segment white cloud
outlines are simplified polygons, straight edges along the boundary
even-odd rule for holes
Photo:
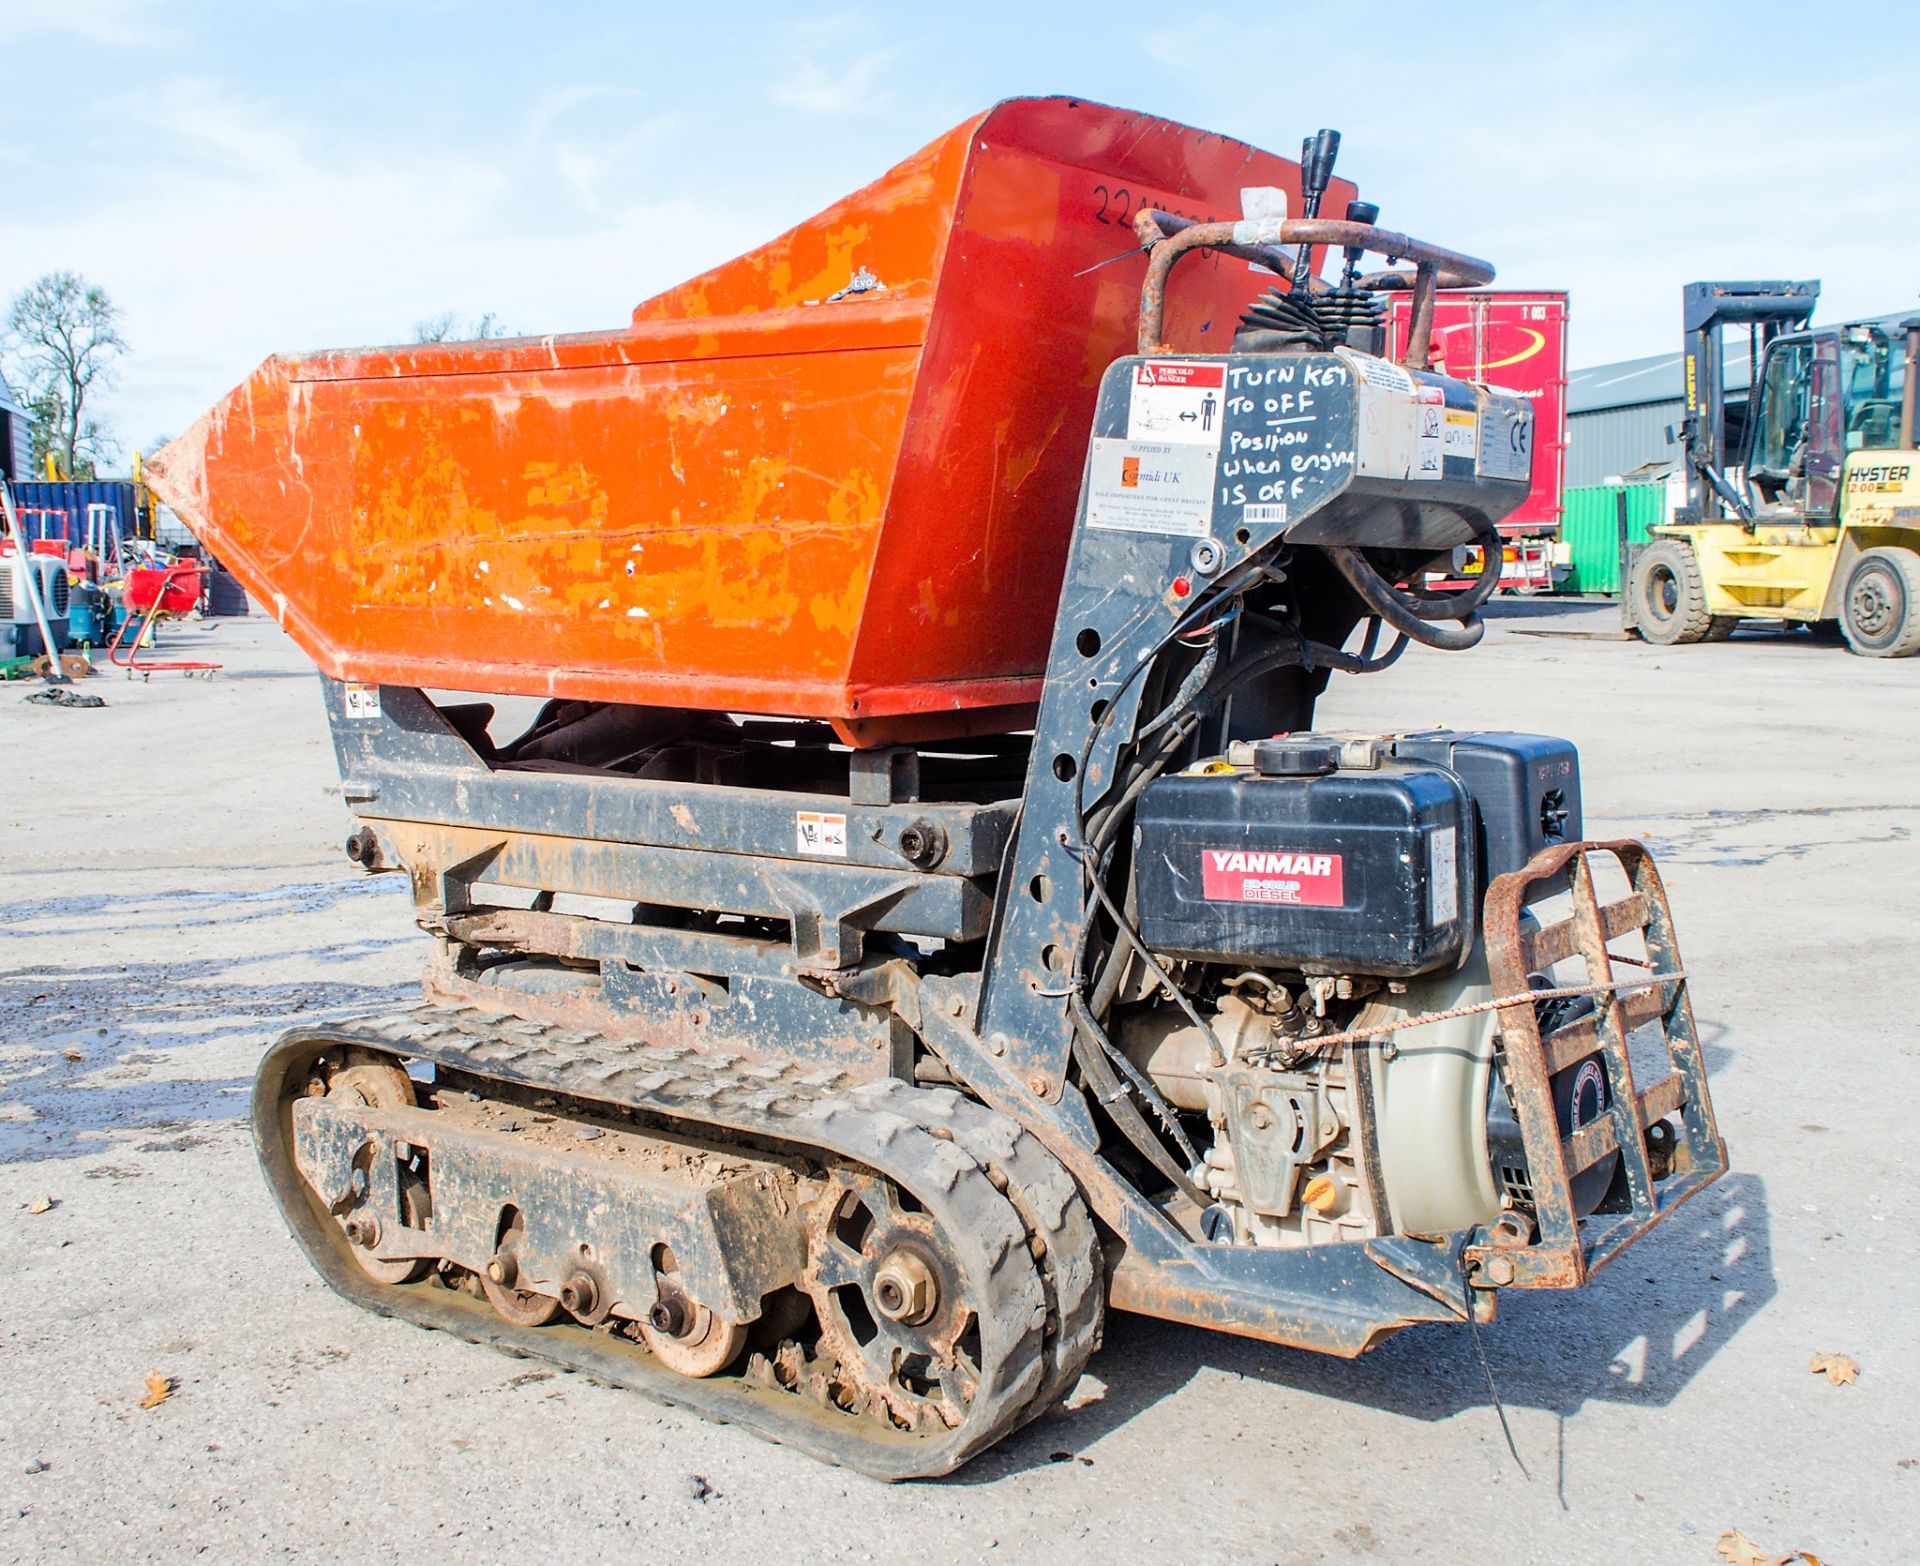
[[[156,0],[8,0],[0,9],[0,42],[44,38],[68,38],[99,46],[149,49],[177,42],[176,29],[158,19]]]
[[[525,124],[529,133],[536,136],[543,134],[558,120],[567,115],[574,109],[589,103],[610,98],[636,98],[641,95],[634,89],[613,87],[603,84],[574,84],[550,91],[535,99],[526,112]]]
[[[840,14],[797,24],[789,29],[766,94],[775,103],[824,117],[839,117],[882,110],[893,96],[896,68],[904,52],[899,43],[872,46],[877,29],[858,15]]]
[[[540,150],[586,212],[597,214],[605,211],[609,190],[616,192],[629,181],[634,169],[650,167],[668,150],[668,141],[678,128],[676,120],[665,115],[643,120],[617,132],[586,133],[556,140]]]
[[[115,296],[133,349],[103,410],[129,444],[186,425],[270,353],[404,338],[411,322],[450,308],[465,317],[496,310],[516,329],[534,332],[620,328],[640,300],[764,237],[765,224],[704,203],[641,197],[645,170],[635,162],[576,171],[599,202],[567,200],[563,151],[524,139],[508,147],[459,149],[390,139],[379,146],[355,144],[205,81],[175,80],[121,106],[131,138],[144,142],[157,173],[121,195],[48,209],[9,232],[8,273],[22,278],[76,263]],[[631,160],[642,158],[644,130],[624,144]],[[659,242],[665,231],[686,237],[670,250]]]

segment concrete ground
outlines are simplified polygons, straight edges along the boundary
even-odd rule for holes
[[[1911,990],[1920,917],[1919,663],[1869,663],[1803,636],[1743,634],[1727,644],[1661,651],[1617,639],[1608,609],[1519,607],[1470,655],[1415,654],[1386,676],[1338,682],[1322,714],[1330,726],[1527,726],[1572,736],[1583,749],[1590,835],[1641,833],[1663,856],[1735,1172],[1581,1294],[1512,1297],[1483,1343],[1527,1473],[1508,1454],[1467,1332],[1420,1328],[1352,1364],[1120,1316],[1068,1413],[1031,1428],[948,1481],[888,1488],[621,1392],[354,1310],[318,1282],[285,1234],[257,1175],[243,1120],[249,1076],[266,1041],[293,1019],[354,1011],[409,992],[420,952],[397,878],[363,879],[339,853],[346,827],[313,675],[293,647],[261,620],[173,632],[175,649],[214,648],[228,668],[212,680],[94,678],[104,711],[52,710],[0,695],[0,1559],[1014,1560],[1715,1562],[1723,1530],[1839,1564],[1920,1561],[1920,1271],[1914,1161],[1920,1066]],[[1831,1386],[1807,1362],[1830,1351],[1858,1360],[1856,1384]],[[160,1407],[138,1406],[153,1371],[177,1383]]]

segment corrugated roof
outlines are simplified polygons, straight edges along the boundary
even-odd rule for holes
[[[1568,371],[1568,414],[1577,414],[1655,402],[1680,401],[1683,396],[1682,353],[1674,352]],[[1743,331],[1727,338],[1727,391],[1744,391],[1749,385],[1749,366]],[[1842,324],[1870,324],[1894,329],[1914,314],[1911,310]]]
[[[1676,352],[1569,371],[1567,384],[1568,412],[1574,414],[1660,401],[1677,400],[1683,396],[1682,355]],[[1746,387],[1747,365],[1743,354],[1736,365],[1729,366],[1729,386]]]

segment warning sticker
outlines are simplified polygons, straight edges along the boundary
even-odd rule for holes
[[[1128,440],[1200,445],[1219,451],[1224,413],[1226,365],[1188,361],[1148,361],[1134,366],[1128,426]]]
[[[1436,926],[1452,922],[1459,913],[1459,894],[1457,860],[1457,829],[1448,827],[1435,830],[1429,837],[1429,921]]]
[[[1096,438],[1091,452],[1088,525],[1099,528],[1203,537],[1210,531],[1213,489],[1218,460],[1218,447]]]
[[[1443,476],[1438,469],[1423,470],[1423,465],[1442,449],[1439,440],[1423,439],[1429,413],[1444,413],[1444,407],[1432,409],[1420,399],[1429,390],[1443,397],[1438,388],[1419,388],[1405,368],[1384,360],[1342,349],[1336,351],[1356,372],[1356,471],[1363,476],[1402,480],[1410,478],[1435,479]]]
[[[810,855],[847,858],[847,819],[844,813],[796,812],[796,846],[799,853]]]
[[[1449,457],[1460,458],[1471,462],[1477,458],[1479,421],[1475,410],[1450,408],[1445,411],[1445,454]]]
[[[1207,900],[1338,908],[1344,904],[1342,855],[1279,851],[1206,849],[1202,851],[1203,895]]]
[[[1418,390],[1417,399],[1415,455],[1410,477],[1423,480],[1439,480],[1443,477],[1444,461],[1445,400],[1442,388],[1423,384]]]
[[[1350,349],[1342,348],[1334,350],[1356,373],[1363,384],[1379,389],[1408,393],[1413,390],[1414,382],[1410,373],[1403,367],[1381,358],[1360,353]]]
[[[344,686],[344,701],[346,718],[355,720],[376,718],[381,714],[378,686],[368,684],[349,683]]]

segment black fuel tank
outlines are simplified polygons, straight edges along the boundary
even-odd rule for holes
[[[1135,838],[1140,930],[1148,947],[1171,956],[1225,962],[1248,960],[1305,971],[1407,977],[1457,965],[1475,939],[1479,896],[1473,814],[1466,789],[1454,772],[1432,764],[1388,758],[1367,771],[1338,768],[1339,745],[1303,736],[1254,746],[1256,767],[1194,772],[1160,780],[1144,791],[1137,810]]]

